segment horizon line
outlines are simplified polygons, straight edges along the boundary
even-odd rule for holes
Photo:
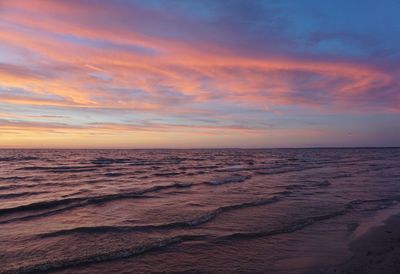
[[[261,150],[266,149],[264,150],[287,149],[400,149],[400,146],[312,146],[308,147],[249,147],[218,147],[210,148],[212,147],[190,148],[167,148],[169,147],[161,148],[108,148],[110,147],[102,148],[53,148],[49,147],[49,148],[44,147],[36,148],[27,148],[29,147],[17,148],[13,147],[7,148],[6,147],[0,148],[0,150],[236,150]]]

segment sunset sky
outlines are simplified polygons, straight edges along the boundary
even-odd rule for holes
[[[400,146],[400,0],[365,1],[311,1],[242,1],[230,0],[158,1],[154,0],[132,1],[73,1],[0,0],[0,147],[102,148],[293,147],[336,146]]]

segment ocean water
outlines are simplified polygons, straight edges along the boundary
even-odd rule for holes
[[[349,257],[348,242],[362,232],[377,216],[398,210],[400,195],[400,148],[382,149],[273,149],[257,150],[235,149],[213,150],[0,150],[0,273],[40,273],[44,272],[67,273],[295,273],[310,272],[313,268],[338,263]]]

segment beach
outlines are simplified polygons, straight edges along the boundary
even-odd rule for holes
[[[353,254],[351,258],[343,263],[332,267],[310,271],[310,273],[324,273],[328,274],[335,273],[362,274],[360,273],[371,274],[391,274],[400,273],[400,212],[399,214],[392,216],[382,224],[370,229],[366,234],[355,240],[350,243],[350,249]]]

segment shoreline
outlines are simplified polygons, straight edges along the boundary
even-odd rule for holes
[[[396,214],[391,216],[382,223],[384,224],[373,227],[365,233],[350,242],[349,247],[353,255],[350,259],[341,264],[333,266],[316,269],[310,273],[329,274],[337,273],[356,274],[391,274],[400,273],[400,213]]]

